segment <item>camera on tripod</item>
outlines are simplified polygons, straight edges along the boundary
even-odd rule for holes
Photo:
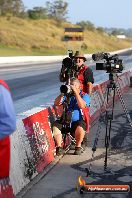
[[[118,54],[116,54],[111,56],[109,55],[111,54],[102,52],[100,53],[94,54],[93,53],[92,58],[94,61],[98,61],[103,60],[103,62],[100,62],[96,63],[96,70],[106,70],[108,74],[109,73],[121,73],[123,69],[124,68],[122,59],[119,59]]]
[[[65,85],[61,85],[60,90],[61,93],[68,94],[72,94],[72,91],[70,87],[70,78],[76,77],[77,67],[73,53],[73,51],[72,50],[68,50],[69,52],[69,56],[63,59],[62,64],[62,66],[60,74],[60,82],[64,82],[66,83]],[[76,51],[75,55],[79,54],[79,51]]]

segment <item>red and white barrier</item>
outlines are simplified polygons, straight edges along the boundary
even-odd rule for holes
[[[14,196],[12,186],[11,186],[9,178],[3,178],[5,179],[0,179],[0,198],[13,198]]]
[[[32,156],[33,157],[32,164],[34,165],[34,169],[36,169],[38,173],[42,171],[43,171],[44,168],[54,160],[54,152],[55,146],[51,131],[51,130],[48,118],[49,116],[48,109],[45,109],[28,117],[24,119],[23,120],[24,125],[26,130],[26,134],[29,141],[30,146],[32,151],[33,151]]]
[[[101,113],[105,111],[106,107],[106,99],[107,86],[109,82],[110,81],[107,81],[95,86],[94,89],[91,100],[92,101],[90,111],[91,123],[92,123],[98,118]],[[123,93],[127,91],[130,85],[130,78],[131,72],[125,72],[118,77],[116,81],[116,86],[118,86],[118,89],[121,93],[123,96]],[[113,95],[109,96],[109,106],[112,103]],[[118,95],[116,91],[115,99],[117,100],[118,99]]]

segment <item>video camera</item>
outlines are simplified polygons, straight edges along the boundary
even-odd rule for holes
[[[116,54],[111,56],[109,55],[111,54],[107,53],[102,52],[102,53],[93,54],[92,57],[92,58],[94,61],[98,61],[103,60],[103,62],[97,63],[96,64],[96,70],[106,70],[108,74],[109,73],[121,73],[124,67],[123,68],[123,63],[122,59],[119,59],[118,54]]]
[[[69,56],[63,59],[62,64],[62,66],[60,74],[60,82],[66,82],[66,84],[65,85],[61,85],[60,90],[61,93],[67,94],[71,94],[72,92],[71,88],[70,87],[70,78],[75,77],[76,77],[77,67],[73,53],[73,51],[72,50],[68,50],[69,52]],[[75,55],[76,53],[76,55],[79,54],[79,51],[76,51]]]
[[[69,56],[63,59],[62,64],[62,66],[60,74],[60,80],[61,82],[65,82],[70,78],[75,77],[76,71],[77,71],[77,67],[73,53],[73,52],[72,50],[68,50],[69,52]],[[76,51],[75,55],[76,53],[76,55],[79,54],[79,51]]]

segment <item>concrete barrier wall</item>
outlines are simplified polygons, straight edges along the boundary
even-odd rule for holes
[[[26,63],[33,63],[37,62],[42,63],[49,63],[58,61],[62,61],[63,59],[64,58],[68,56],[64,55],[66,56],[60,55],[58,56],[25,56],[9,57],[0,57],[0,66],[4,64],[9,65],[9,64]],[[117,50],[119,51],[110,52],[111,55],[116,53],[120,53],[124,52],[129,51],[132,49],[130,48],[126,48],[128,49]],[[85,54],[85,55],[87,59],[91,59],[92,54]]]
[[[18,57],[20,56],[16,57],[0,57],[0,64],[7,64],[22,63],[28,63],[39,62],[43,62],[47,63],[50,62],[61,61],[65,56],[59,55],[61,56],[22,56]]]
[[[11,167],[10,178],[13,189],[15,195],[21,191],[32,179],[40,173],[47,167],[48,167],[50,163],[54,162],[55,156],[55,148],[54,141],[52,135],[52,131],[51,126],[55,118],[55,112],[53,107],[47,107],[49,108],[39,110],[39,111],[34,110],[34,109],[27,113],[27,112],[23,113],[23,118],[18,120],[17,125],[17,130],[11,137]],[[91,107],[90,111],[91,121],[91,125],[99,116],[101,112],[105,110],[104,105],[105,98],[106,94],[106,88],[108,81],[103,83],[95,86],[94,89],[91,100]],[[117,82],[122,90],[127,90],[129,86],[130,82],[130,78],[131,72],[127,72],[120,75],[120,79]]]

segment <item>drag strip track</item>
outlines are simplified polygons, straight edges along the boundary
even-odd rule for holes
[[[1,79],[4,79],[9,84],[14,102],[16,111],[16,113],[18,113],[29,110],[32,108],[36,107],[48,105],[52,105],[55,98],[59,93],[61,83],[59,81],[59,74],[61,67],[62,62],[56,62],[58,63],[54,63],[48,64],[50,63],[39,64],[19,65],[9,66],[5,66],[7,67],[1,66],[0,69],[0,73]],[[90,65],[91,66],[94,73],[95,83],[95,84],[99,83],[108,79],[108,74],[104,71],[96,71],[95,68],[95,64],[93,61],[92,63],[87,61],[86,65]],[[132,60],[131,54],[129,54],[125,53],[120,55],[124,58],[125,68],[127,67],[131,68]]]
[[[34,76],[24,77],[20,79],[20,78],[13,79],[11,80],[7,80],[7,83],[10,85],[14,101],[31,96],[37,94],[44,92],[50,91],[49,90],[51,86],[56,84],[58,87],[58,91],[60,82],[59,84],[58,72],[54,71],[56,72],[51,72],[47,74],[41,74]]]

